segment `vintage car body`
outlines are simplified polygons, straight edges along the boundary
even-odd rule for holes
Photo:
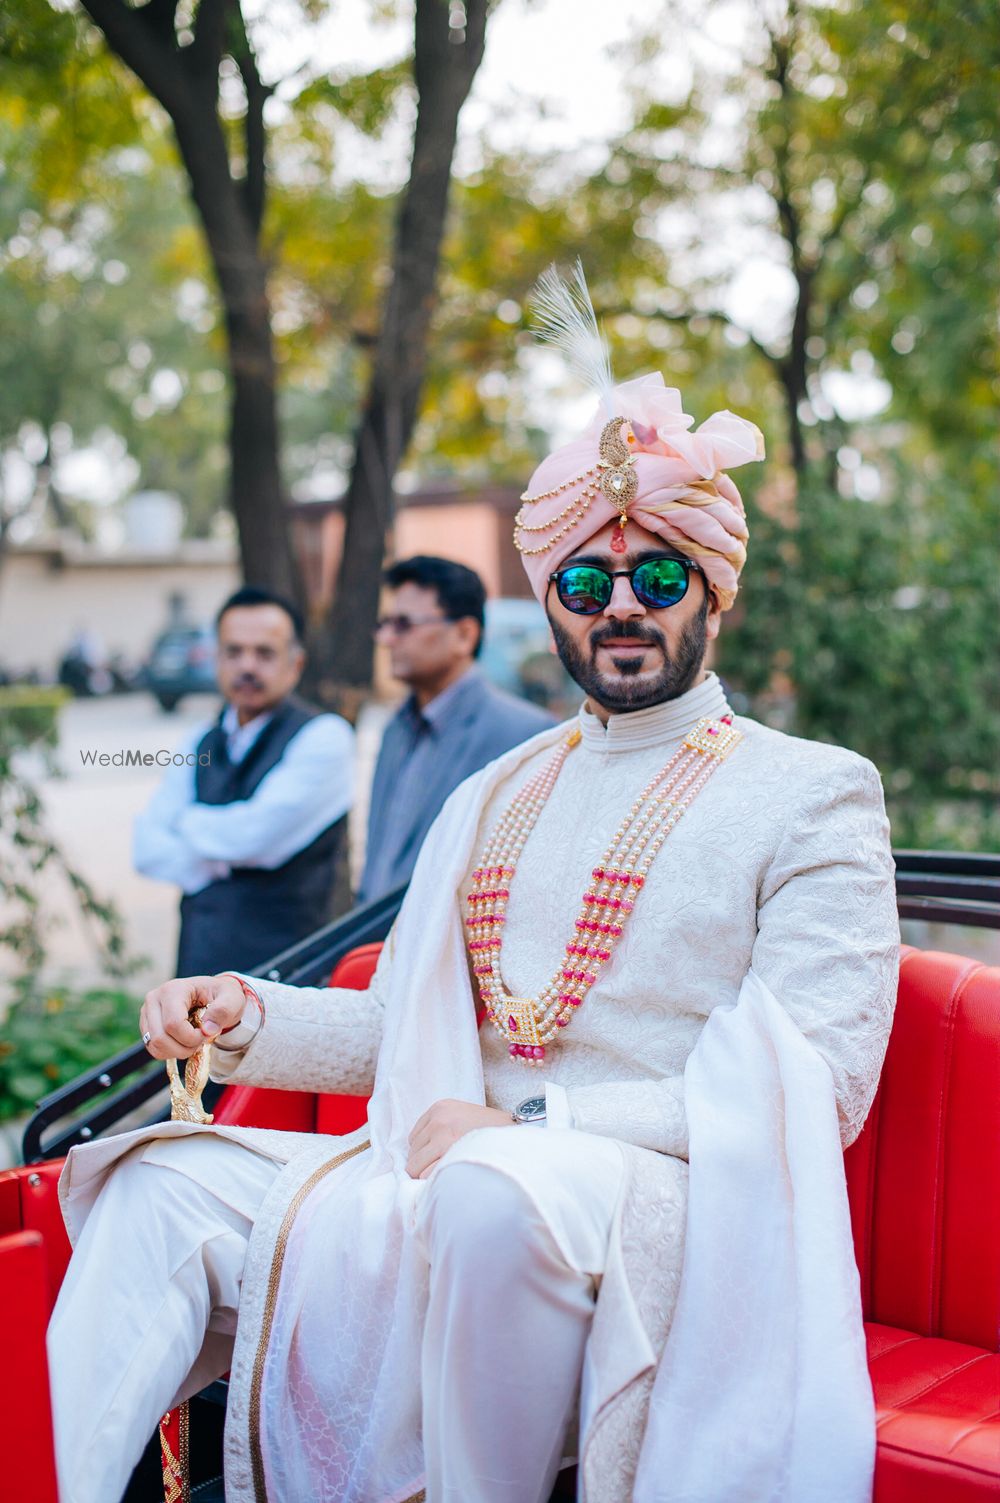
[[[903,947],[896,1016],[879,1090],[864,1131],[844,1156],[879,1429],[874,1503],[980,1503],[1000,1499],[1000,970],[960,955]],[[8,1359],[0,1370],[0,1443],[4,1460],[4,1495],[24,1503],[57,1503],[43,1330],[69,1254],[55,1194],[61,1159],[70,1144],[106,1130],[160,1090],[161,1071],[136,1047],[44,1101],[25,1135],[26,1167],[0,1174],[0,1272]],[[1000,860],[896,853],[900,915],[1000,928]],[[396,894],[364,907],[278,958],[266,971],[274,978],[307,985],[328,976],[338,986],[365,987],[399,902]],[[366,1103],[359,1098],[272,1091],[239,1085],[217,1092],[216,1121],[332,1133],[346,1132],[364,1121]],[[96,1095],[101,1099],[88,1115],[43,1140],[51,1125]],[[127,1498],[153,1500],[158,1491],[136,1477]],[[191,1496],[222,1499],[220,1486],[209,1482]],[[572,1496],[564,1475],[559,1496]],[[218,1401],[223,1384],[205,1398]]]

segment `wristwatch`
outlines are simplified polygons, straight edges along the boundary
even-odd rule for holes
[[[546,1100],[544,1096],[538,1096],[525,1099],[511,1112],[512,1121],[517,1124],[543,1122],[546,1118]]]

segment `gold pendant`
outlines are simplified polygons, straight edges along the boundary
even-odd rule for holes
[[[525,1046],[536,1047],[541,1045],[535,1011],[531,999],[523,998],[508,998],[505,1005],[504,1029],[513,1043]]]

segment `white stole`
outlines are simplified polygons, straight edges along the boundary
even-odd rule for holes
[[[713,1010],[686,1065],[685,1095],[690,1145],[689,1203],[678,1305],[655,1379],[634,1494],[634,1503],[867,1503],[871,1499],[876,1429],[834,1093],[829,1068],[794,1025],[765,984],[751,970],[734,1005]]]

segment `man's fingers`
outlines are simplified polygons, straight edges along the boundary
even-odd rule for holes
[[[410,1135],[409,1141],[412,1145],[417,1138],[427,1130],[434,1107],[427,1110],[415,1123]]]
[[[147,1051],[156,1059],[188,1058],[204,1045],[206,1037],[190,1022],[190,1013],[193,1008],[206,1005],[210,999],[207,986],[212,977],[182,978],[166,983],[147,994],[140,1016],[141,1034],[149,1033],[150,1037],[146,1044]]]
[[[173,1016],[164,1016],[163,1025],[163,1033],[189,1055],[205,1045],[205,1039],[200,1030],[191,1025],[186,1014],[180,1018]]]
[[[441,1157],[449,1145],[441,1134],[427,1133],[418,1144],[411,1145],[407,1163],[407,1173],[413,1178],[422,1177],[423,1172],[433,1166]]]
[[[234,976],[222,975],[208,979],[205,991],[206,1007],[198,1023],[203,1036],[214,1037],[223,1031],[239,1023],[246,1008],[246,997],[241,983]]]
[[[407,1163],[407,1172],[410,1177],[416,1179],[424,1177],[425,1173],[434,1165],[441,1156],[441,1150],[431,1145],[427,1145],[418,1150],[410,1153]]]

